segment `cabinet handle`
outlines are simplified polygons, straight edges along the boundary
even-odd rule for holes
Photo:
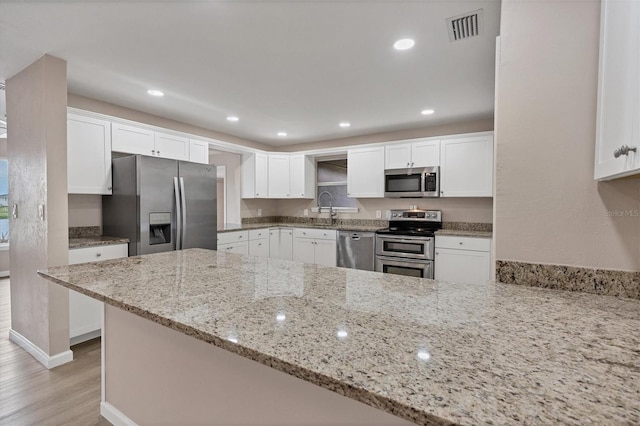
[[[409,161],[408,163],[407,161],[407,167],[411,166],[410,165]]]
[[[112,186],[108,186],[107,188],[108,190],[112,190]]]
[[[100,253],[96,253],[96,257],[100,257],[103,255]]]
[[[263,245],[261,244],[263,243],[258,243],[259,246]]]
[[[637,152],[637,147],[630,147],[626,145],[622,145],[622,146],[614,151],[614,157],[617,158],[621,156],[622,155],[628,155],[629,151]]]
[[[157,155],[160,155],[160,151],[157,151]]]
[[[256,193],[256,196],[259,196],[259,193]]]
[[[152,154],[155,155],[155,150],[152,150]]]
[[[437,255],[439,255],[439,252],[434,253]]]
[[[239,234],[238,238],[242,238],[244,236],[240,235]]]
[[[463,242],[459,242],[459,245],[463,245]]]

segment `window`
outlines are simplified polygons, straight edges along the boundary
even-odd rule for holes
[[[8,179],[8,161],[5,159],[0,159],[0,244],[7,244],[9,241],[9,224]]]
[[[347,196],[347,159],[340,159],[338,160],[317,161],[317,188],[316,199],[323,192],[327,192],[332,195],[332,207],[352,209],[356,207],[356,200]],[[328,196],[324,194],[321,201],[323,207],[328,207],[329,203]]]

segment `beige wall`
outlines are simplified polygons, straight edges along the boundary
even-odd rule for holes
[[[636,216],[612,216],[609,212],[640,211],[640,180],[622,180],[598,183],[593,180],[600,8],[600,1],[529,1],[503,0],[501,18],[501,42],[497,102],[497,131],[496,259],[640,271],[640,219]]]
[[[241,213],[243,218],[247,218],[258,217],[258,209],[262,210],[262,216],[277,216],[286,215],[282,207],[285,206],[297,205],[301,200],[280,200],[258,199],[243,199],[241,205]],[[303,214],[300,211],[300,216]],[[308,199],[303,202],[309,201]]]
[[[69,194],[68,197],[68,217],[69,227],[73,227],[102,226],[102,195]]]
[[[10,204],[18,204],[18,219],[10,218],[11,236],[11,313],[12,329],[51,356],[69,351],[68,290],[40,278],[36,272],[49,266],[68,264],[68,236],[66,132],[67,89],[66,84],[66,61],[46,55],[7,81],[6,86],[8,120],[11,124],[8,142]],[[45,219],[41,220],[38,215],[38,205],[45,205]]]
[[[386,211],[394,209],[408,209],[410,205],[416,205],[422,209],[442,210],[444,222],[475,222],[492,223],[493,200],[489,198],[444,198],[422,199],[384,199],[357,199],[356,207],[360,210],[355,214],[339,213],[338,219],[376,219],[376,211],[380,210],[384,220],[386,216]],[[284,216],[303,216],[304,208],[309,209],[309,217],[328,218],[328,212],[320,215],[311,212],[311,208],[317,206],[317,200],[279,200],[277,206],[277,214]]]
[[[277,150],[289,152],[330,148],[362,144],[383,142],[415,138],[439,136],[486,131],[493,131],[494,123],[493,118],[486,119],[463,122],[458,122],[420,128],[377,133],[352,137],[308,143],[292,145],[281,147]]]
[[[84,110],[121,118],[173,130],[178,131],[248,147],[265,150],[270,150],[269,146],[256,142],[215,131],[194,126],[181,122],[116,105],[93,99],[69,93],[68,96],[68,106]]]
[[[226,208],[226,223],[237,224],[241,222],[241,203],[240,199],[241,169],[241,157],[239,154],[227,153],[217,153],[209,155],[209,163],[218,166],[226,166],[226,174],[225,185],[227,201]],[[220,197],[217,201],[219,204],[225,202]]]
[[[0,277],[8,276],[9,272],[10,256],[9,250],[0,250]],[[8,156],[7,151],[7,138],[0,138],[0,157],[6,158]]]

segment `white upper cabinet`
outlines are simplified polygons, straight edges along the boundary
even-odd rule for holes
[[[385,146],[385,169],[411,168],[418,167],[440,166],[440,140],[420,140],[420,141],[401,143],[396,143]]]
[[[189,153],[190,143],[188,138],[167,133],[157,132],[151,129],[112,122],[112,151],[134,154],[138,154],[178,160],[189,161]]]
[[[155,148],[154,131],[149,129],[116,123],[112,123],[112,151],[135,154],[148,155],[148,156],[155,155]]]
[[[385,148],[381,146],[379,147],[373,147],[352,149],[348,150],[347,159],[348,166],[347,171],[347,192],[349,197],[364,198],[384,198],[384,182]]]
[[[76,115],[68,113],[67,120],[67,162],[68,194],[103,194],[108,195],[112,194],[111,155],[111,125],[109,121]]]
[[[315,198],[315,186],[316,180],[315,165],[313,160],[310,156],[302,155],[291,155],[290,160],[290,192],[291,198]]]
[[[197,163],[205,164],[209,164],[209,145],[207,142],[190,139],[189,142],[189,161]]]
[[[162,158],[172,159],[176,160],[189,161],[189,139],[185,137],[170,134],[155,132],[155,155]]]
[[[617,1],[603,0],[601,6],[600,58],[595,163],[594,179],[610,179],[640,173],[640,2],[636,0]]]
[[[266,154],[256,153],[242,155],[241,174],[241,188],[242,198],[268,198],[268,158]]]
[[[483,135],[441,140],[441,151],[440,188],[442,197],[493,197],[493,135]]]
[[[270,154],[268,157],[268,198],[290,198],[290,158],[289,154],[278,155],[274,154]]]

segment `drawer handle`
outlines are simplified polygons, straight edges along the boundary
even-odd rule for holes
[[[261,244],[263,243],[258,243],[259,246],[263,245]]]
[[[96,257],[100,257],[103,255],[100,253],[96,253]]]
[[[238,238],[242,238],[244,236],[240,235],[239,234]]]
[[[463,245],[463,242],[459,242],[459,245]]]

